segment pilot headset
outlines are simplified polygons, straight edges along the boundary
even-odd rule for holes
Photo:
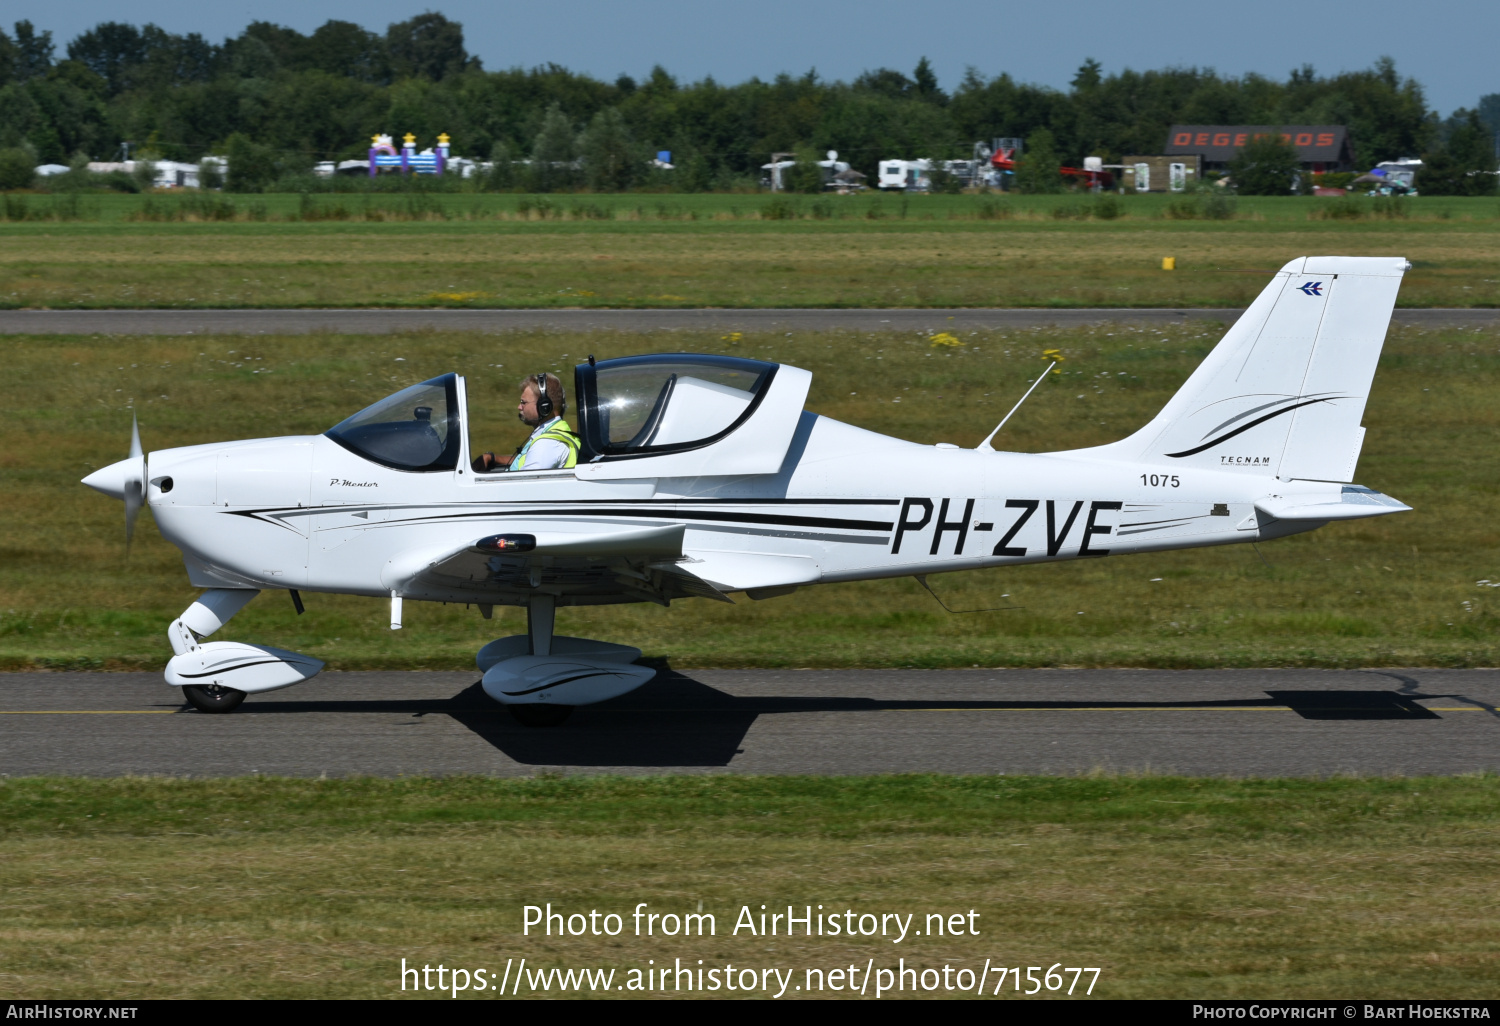
[[[538,393],[536,404],[536,409],[539,419],[543,421],[550,420],[554,412],[554,405],[548,393],[547,382],[547,374],[543,372],[535,375],[534,383]]]

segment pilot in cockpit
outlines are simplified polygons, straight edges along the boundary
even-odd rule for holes
[[[502,471],[539,470],[570,468],[576,465],[581,441],[564,418],[566,411],[566,396],[560,379],[552,373],[538,373],[522,381],[518,415],[521,421],[534,429],[528,439],[513,455],[497,457],[493,452],[484,452],[473,460],[474,472],[485,473]]]

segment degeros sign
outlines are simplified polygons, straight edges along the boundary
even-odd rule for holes
[[[1279,136],[1297,149],[1302,160],[1312,162],[1335,162],[1348,159],[1347,130],[1346,126],[1274,126],[1270,125],[1238,126],[1173,125],[1170,130],[1165,155],[1199,154],[1208,161],[1228,161],[1241,149],[1254,140],[1268,136]]]

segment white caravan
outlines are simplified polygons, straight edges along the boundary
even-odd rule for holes
[[[928,187],[928,173],[931,169],[932,163],[928,159],[911,160],[889,159],[879,162],[878,188],[885,190],[920,190]]]
[[[574,396],[584,453],[575,469],[486,474],[471,471],[464,379],[453,373],[404,388],[319,435],[257,439],[141,453],[137,436],[130,457],[89,475],[83,483],[126,502],[127,535],[142,504],[149,506],[164,537],[181,549],[191,584],[207,590],[167,630],[174,653],[165,674],[199,710],[228,712],[248,694],[299,684],[323,667],[317,659],[258,644],[204,641],[262,590],[340,593],[389,598],[394,629],[406,600],[475,604],[487,619],[496,604],[528,609],[528,633],[491,642],[476,655],[485,691],[528,723],[558,723],[571,706],[603,701],[641,686],[655,671],[635,664],[638,649],[553,634],[557,606],[705,599],[768,599],[809,585],[1275,539],[1338,521],[1390,514],[1409,507],[1352,479],[1365,431],[1360,422],[1406,262],[1401,258],[1307,257],[1287,263],[1153,421],[1122,441],[1083,450],[1036,454],[916,444],[838,422],[804,409],[811,373],[793,366],[720,356],[663,353],[579,365]]]

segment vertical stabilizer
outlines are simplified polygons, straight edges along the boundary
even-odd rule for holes
[[[1305,257],[1287,263],[1164,408],[1148,425],[1120,442],[1088,451],[1089,455],[1183,467],[1238,469],[1269,476],[1337,482],[1351,482],[1365,432],[1360,423],[1403,273],[1409,266],[1403,258]]]

